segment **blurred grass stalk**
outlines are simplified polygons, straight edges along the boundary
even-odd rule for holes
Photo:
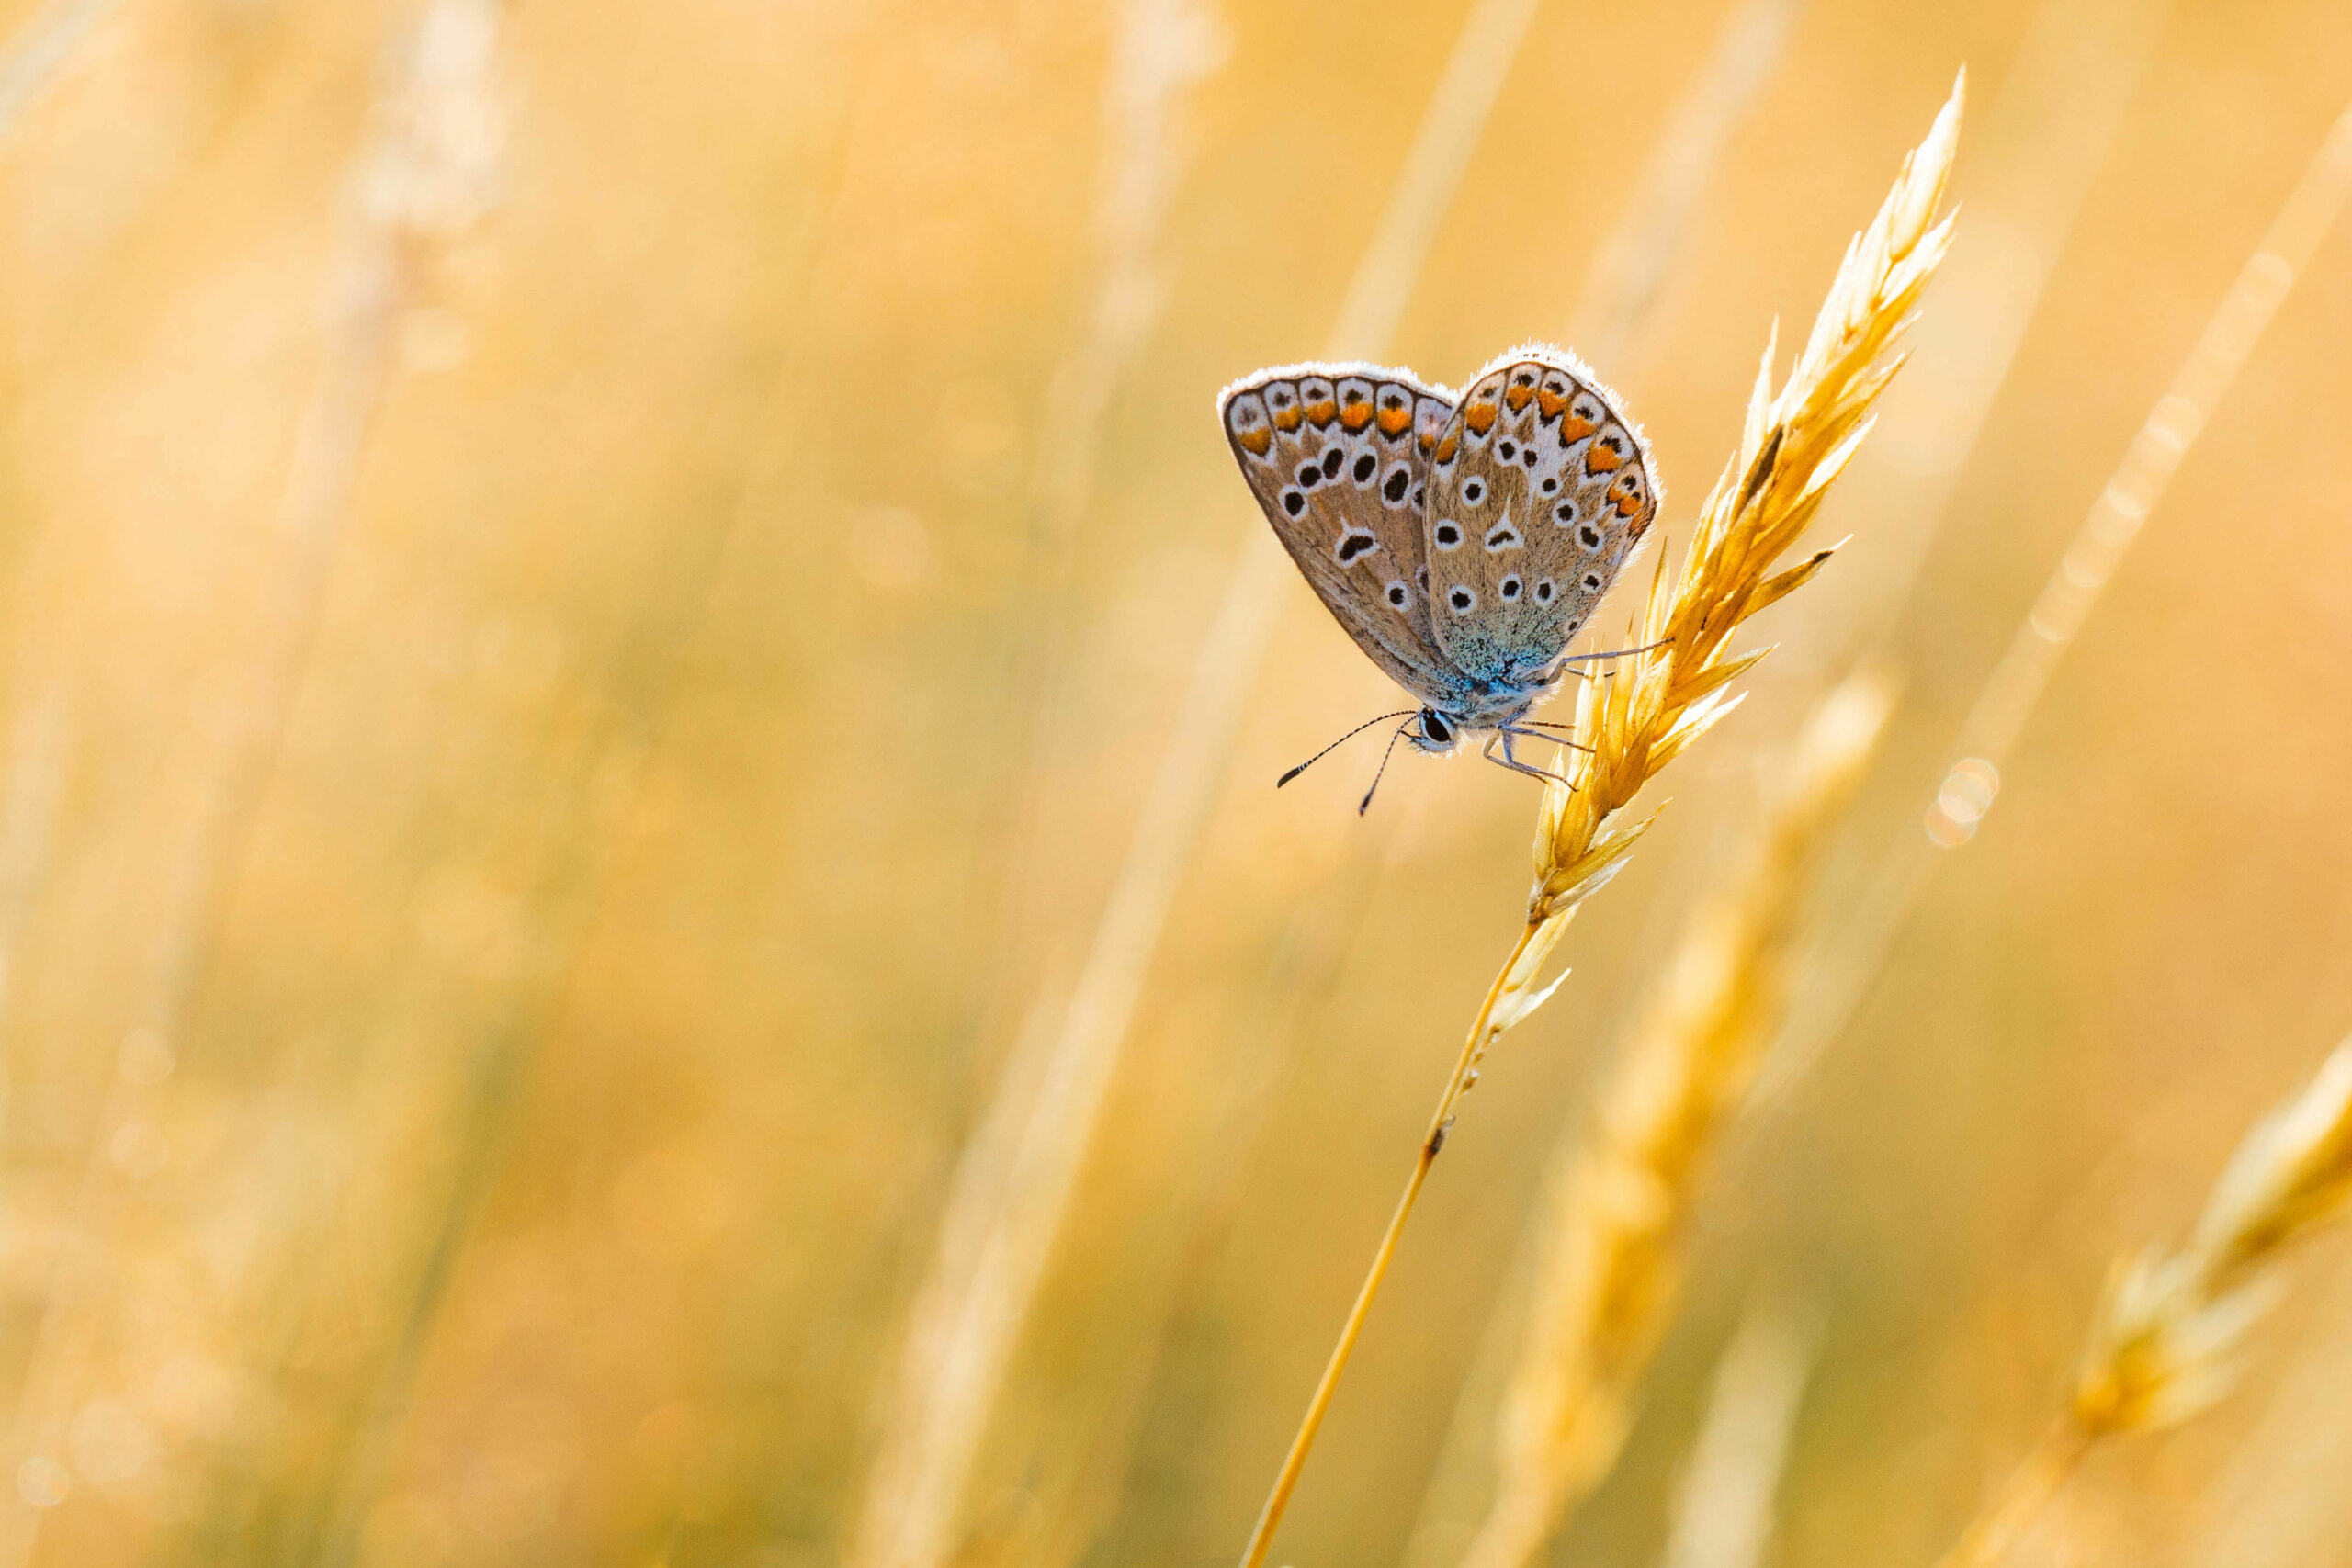
[[[20,25],[0,51],[0,139],[10,134],[24,111],[47,93],[59,73],[89,36],[117,9],[121,0],[53,0]]]
[[[1776,1524],[1776,1500],[1794,1426],[1818,1345],[1819,1325],[1809,1316],[1769,1299],[1751,1302],[1719,1364],[1702,1427],[1677,1495],[1661,1568],[1764,1568]]]
[[[1826,834],[1868,767],[1894,695],[1884,678],[1858,673],[1821,704],[1779,771],[1781,781],[1751,863],[1693,914],[1641,1021],[1619,1055],[1589,1132],[1560,1148],[1537,1241],[1541,1252],[1519,1360],[1504,1397],[1497,1441],[1499,1478],[1486,1520],[1464,1559],[1480,1568],[1520,1568],[1534,1560],[1562,1517],[1610,1472],[1632,1421],[1634,1392],[1678,1303],[1679,1252],[1706,1162],[1736,1109],[1784,1010],[1790,952]]]
[[[2333,125],[2096,501],[1959,728],[1949,765],[1917,833],[1907,829],[1882,862],[1883,870],[1836,943],[1807,1003],[1757,1087],[1759,1097],[1775,1099],[1843,1032],[1945,851],[1971,841],[2000,790],[2002,768],[2060,661],[2301,272],[2352,195],[2352,107]]]
[[[1035,1036],[1039,1061],[1010,1060],[1001,1091],[1020,1100],[990,1107],[957,1167],[931,1269],[915,1299],[850,1562],[859,1568],[931,1568],[954,1549],[954,1526],[979,1441],[1066,1209],[1179,878],[1223,770],[1234,722],[1293,582],[1293,568],[1270,533],[1251,530],[1230,577],[1061,1023]],[[1359,261],[1332,333],[1330,357],[1377,355],[1390,338],[1534,10],[1535,0],[1476,0],[1444,68],[1367,250]]]
[[[195,807],[170,869],[161,931],[125,1051],[167,1061],[183,1051],[185,1017],[218,931],[226,893],[277,759],[288,713],[308,663],[369,433],[398,360],[401,334],[440,253],[481,221],[494,197],[504,126],[495,82],[500,17],[493,0],[434,0],[406,30],[405,55],[374,113],[374,129],[351,174],[347,226],[330,284],[328,342],[320,376],[301,417],[260,606],[242,656],[227,730],[207,750]],[[89,1286],[88,1266],[103,1250],[93,1239],[109,1227],[107,1159],[121,1130],[144,1116],[165,1077],[149,1064],[113,1074],[85,1159],[72,1232],[44,1303],[15,1429],[24,1465],[53,1464],[77,1383],[69,1323]],[[21,1485],[0,1539],[0,1563],[24,1561],[38,1529]]]
[[[1886,411],[1832,505],[1832,527],[1843,517],[1870,519],[1872,547],[1831,590],[1848,604],[1846,634],[1826,639],[1805,657],[1825,660],[1828,672],[1890,659],[1922,565],[1947,519],[1959,477],[1965,471],[2094,178],[2103,166],[2163,28],[2169,0],[2041,0],[1986,109],[1973,118],[1966,222],[1939,278],[1936,310],[1920,323],[1912,346],[1916,369]]]
[[[1565,976],[1538,989],[1535,979],[1580,904],[1612,878],[1656,815],[1628,826],[1617,820],[1652,777],[1739,705],[1728,686],[1770,649],[1731,657],[1729,642],[1742,623],[1815,577],[1835,546],[1776,574],[1772,570],[1803,535],[1869,427],[1869,410],[1903,362],[1894,346],[1951,241],[1951,220],[1934,221],[1955,152],[1965,77],[1961,79],[1868,229],[1851,242],[1806,344],[1777,396],[1770,388],[1774,346],[1768,342],[1739,445],[1702,506],[1679,575],[1669,580],[1663,554],[1626,644],[1645,649],[1619,660],[1612,678],[1586,680],[1579,690],[1574,740],[1581,759],[1574,784],[1548,783],[1539,814],[1534,875],[1524,928],[1487,993],[1429,1124],[1403,1192],[1242,1558],[1243,1568],[1260,1568],[1422,1187],[1483,1057],[1500,1036],[1540,1007]]]
[[[1804,0],[1747,0],[1726,15],[1705,62],[1678,96],[1649,158],[1631,188],[1635,197],[1595,254],[1580,299],[1571,313],[1568,344],[1621,389],[1634,381],[1654,345],[1656,308],[1662,283],[1683,251],[1692,214],[1710,183],[1728,141],[1758,94],[1779,67],[1790,30]]]
[[[0,796],[0,1022],[4,1022],[13,996],[17,948],[48,862],[71,738],[69,704],[63,680],[51,677],[12,725],[5,795]]]
[[[999,863],[982,881],[995,890],[994,954],[976,954],[987,974],[1009,976],[1008,951],[1028,932],[1022,874],[1046,858],[1041,848],[1055,832],[1035,795],[1055,736],[1056,682],[1065,677],[1072,624],[1071,583],[1080,527],[1092,499],[1104,420],[1120,379],[1162,316],[1168,291],[1160,248],[1169,211],[1190,156],[1183,99],[1223,67],[1232,41],[1209,0],[1113,0],[1110,61],[1102,100],[1099,195],[1094,214],[1095,289],[1080,340],[1057,366],[1046,390],[1027,497],[1028,536],[1020,576],[1009,598],[1000,714],[984,730],[995,750],[993,795],[975,837],[998,849]]]
[[[2284,1292],[2279,1268],[2283,1251],[2316,1226],[2340,1217],[2352,1195],[2352,1039],[2337,1046],[2307,1088],[2278,1107],[2245,1136],[2218,1179],[2188,1245],[2169,1255],[2150,1251],[2117,1269],[2093,1325],[2070,1403],[1998,1495],[1942,1561],[1942,1568],[1984,1568],[2001,1560],[2091,1449],[2109,1437],[2172,1427],[2205,1410],[2228,1390],[2234,1355],[2248,1330]]]

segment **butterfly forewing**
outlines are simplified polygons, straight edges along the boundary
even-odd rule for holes
[[[1426,702],[1447,690],[1439,674],[1444,660],[1432,634],[1422,518],[1431,456],[1453,411],[1451,394],[1398,370],[1360,365],[1305,365],[1260,373],[1225,390],[1219,414],[1245,478],[1283,544],[1335,618],[1386,672]]]
[[[1646,445],[1608,391],[1573,355],[1531,346],[1506,355],[1481,372],[1464,393],[1432,453],[1424,520],[1433,640],[1450,666],[1473,681],[1524,682],[1557,658],[1586,622],[1657,512],[1658,493]]]

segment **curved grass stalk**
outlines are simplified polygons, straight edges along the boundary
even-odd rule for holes
[[[1548,784],[1539,814],[1534,874],[1524,926],[1480,1008],[1435,1110],[1399,1202],[1241,1559],[1243,1568],[1260,1568],[1418,1196],[1481,1060],[1499,1036],[1541,1006],[1559,981],[1539,987],[1534,979],[1582,902],[1614,876],[1654,817],[1625,826],[1618,819],[1649,780],[1738,705],[1727,687],[1768,650],[1733,656],[1728,645],[1741,624],[1814,578],[1833,551],[1822,548],[1793,567],[1775,570],[1815,517],[1824,496],[1867,430],[1869,410],[1902,363],[1894,347],[1950,243],[1951,219],[1935,221],[1956,145],[1962,92],[1958,83],[1927,137],[1908,159],[1871,226],[1851,243],[1806,344],[1777,394],[1771,389],[1772,348],[1768,345],[1739,445],[1703,505],[1679,571],[1670,583],[1662,559],[1628,641],[1647,650],[1621,660],[1615,679],[1587,682],[1580,690],[1574,738],[1584,761],[1571,782]]]

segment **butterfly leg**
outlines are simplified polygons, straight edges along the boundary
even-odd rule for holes
[[[1503,726],[1503,733],[1521,736],[1532,739],[1546,740],[1566,748],[1590,753],[1595,748],[1568,739],[1567,735],[1557,735],[1536,733],[1536,729],[1556,729],[1573,732],[1574,726],[1548,721],[1527,719],[1522,722],[1535,728],[1522,728],[1512,726]]]
[[[1512,752],[1512,731],[1503,730],[1490,735],[1482,749],[1482,755],[1498,765],[1544,781],[1570,784],[1570,781],[1563,776],[1519,761]],[[1495,754],[1498,741],[1502,745],[1502,756]]]

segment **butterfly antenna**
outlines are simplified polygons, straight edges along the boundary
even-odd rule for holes
[[[1389,719],[1414,714],[1418,709],[1407,709],[1391,712],[1363,722],[1325,747],[1306,761],[1287,771],[1277,781],[1277,788],[1283,787],[1331,751],[1363,731]]]
[[[1410,720],[1406,724],[1398,727],[1384,752],[1382,760],[1372,784],[1359,807],[1359,817],[1365,815],[1380,783],[1397,740],[1403,737],[1410,728]]]

